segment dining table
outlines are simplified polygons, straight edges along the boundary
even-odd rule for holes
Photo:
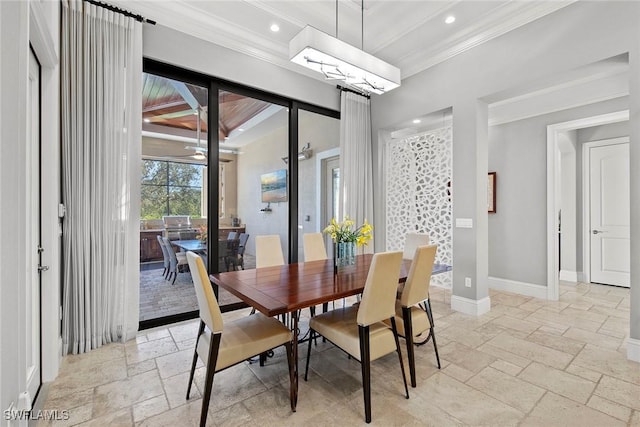
[[[334,259],[295,263],[278,266],[210,274],[210,281],[229,292],[250,306],[270,317],[286,314],[291,314],[291,329],[293,333],[294,385],[294,410],[297,403],[298,387],[298,324],[300,310],[362,293],[373,257],[372,253],[355,256],[355,264],[334,269]],[[412,260],[403,260],[398,280],[400,284],[406,281]],[[450,271],[450,266],[435,264],[434,272]]]
[[[199,240],[196,239],[192,240],[174,240],[170,242],[174,245],[186,251],[192,251],[198,253],[204,253],[207,249],[207,244]]]

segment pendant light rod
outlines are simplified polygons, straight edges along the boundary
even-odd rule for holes
[[[364,20],[363,16],[364,6],[364,0],[361,0],[361,50],[365,51],[364,50]]]
[[[336,14],[336,25],[335,36],[337,40],[338,38],[338,0],[336,0],[335,12]]]

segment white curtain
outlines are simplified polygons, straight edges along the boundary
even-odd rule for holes
[[[355,220],[358,226],[362,224],[365,219],[372,225],[374,221],[373,214],[373,189],[370,98],[351,92],[342,90],[341,96],[340,145],[340,179],[341,185],[340,212]],[[374,243],[372,239],[364,249],[364,253],[374,253]],[[375,229],[373,235],[375,240]]]
[[[139,192],[140,172],[142,45],[141,23],[121,14],[77,0],[62,1],[61,44],[61,115],[63,200],[66,210],[63,226],[63,316],[62,327],[63,353],[82,353],[113,341],[124,341],[136,334],[138,323],[139,271],[137,244],[139,240]]]

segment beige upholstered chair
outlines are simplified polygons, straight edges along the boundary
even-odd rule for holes
[[[223,325],[222,315],[212,288],[202,259],[193,252],[188,252],[187,257],[196,292],[201,320],[192,363],[186,396],[188,400],[198,357],[199,356],[206,366],[206,374],[201,413],[200,426],[205,426],[213,382],[215,373],[272,349],[282,345],[286,347],[290,381],[290,398],[292,411],[294,408],[295,394],[294,381],[294,364],[292,348],[292,332],[274,318],[267,317],[259,313],[238,319]]]
[[[285,264],[279,236],[277,235],[264,235],[256,237],[256,268],[276,266],[280,266]]]
[[[304,257],[305,261],[325,260],[328,258],[324,243],[324,239],[322,233],[305,233],[303,236],[303,241]]]
[[[415,249],[419,246],[429,245],[429,235],[425,233],[410,232],[406,235],[403,254],[403,259],[414,259]]]
[[[427,306],[418,306],[427,300],[429,293],[429,286],[437,248],[436,244],[417,247],[401,297],[396,302],[396,321],[399,335],[405,337],[410,370],[411,383],[412,387],[416,387],[416,377],[415,358],[413,345],[416,339],[423,340],[416,345],[422,345],[432,339],[438,367],[441,367],[434,333],[433,318],[427,310]]]
[[[309,324],[312,337],[317,333],[323,336],[361,363],[365,414],[365,419],[368,424],[371,420],[371,399],[370,362],[388,354],[395,350],[398,354],[407,399],[409,395],[397,333],[394,307],[402,256],[401,252],[376,253],[373,257],[366,281],[360,305],[333,310],[311,318]],[[305,373],[305,380],[307,380],[312,340],[309,341]],[[389,320],[391,329],[382,321]]]

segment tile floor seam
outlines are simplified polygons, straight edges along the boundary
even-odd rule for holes
[[[609,400],[599,395],[595,394],[596,391],[602,380],[605,376],[605,374],[601,374],[600,378],[599,378],[597,383],[590,395],[585,406],[587,406],[594,410],[595,410],[609,416],[612,416],[609,414],[607,414],[600,410],[591,406],[588,406],[588,404],[591,399],[594,395],[605,400],[609,401],[613,403],[618,403]],[[632,417],[634,409],[630,408],[625,405],[619,404],[621,406],[631,409],[631,415]],[[631,420],[631,416],[630,418],[626,421],[628,425],[629,424]]]

